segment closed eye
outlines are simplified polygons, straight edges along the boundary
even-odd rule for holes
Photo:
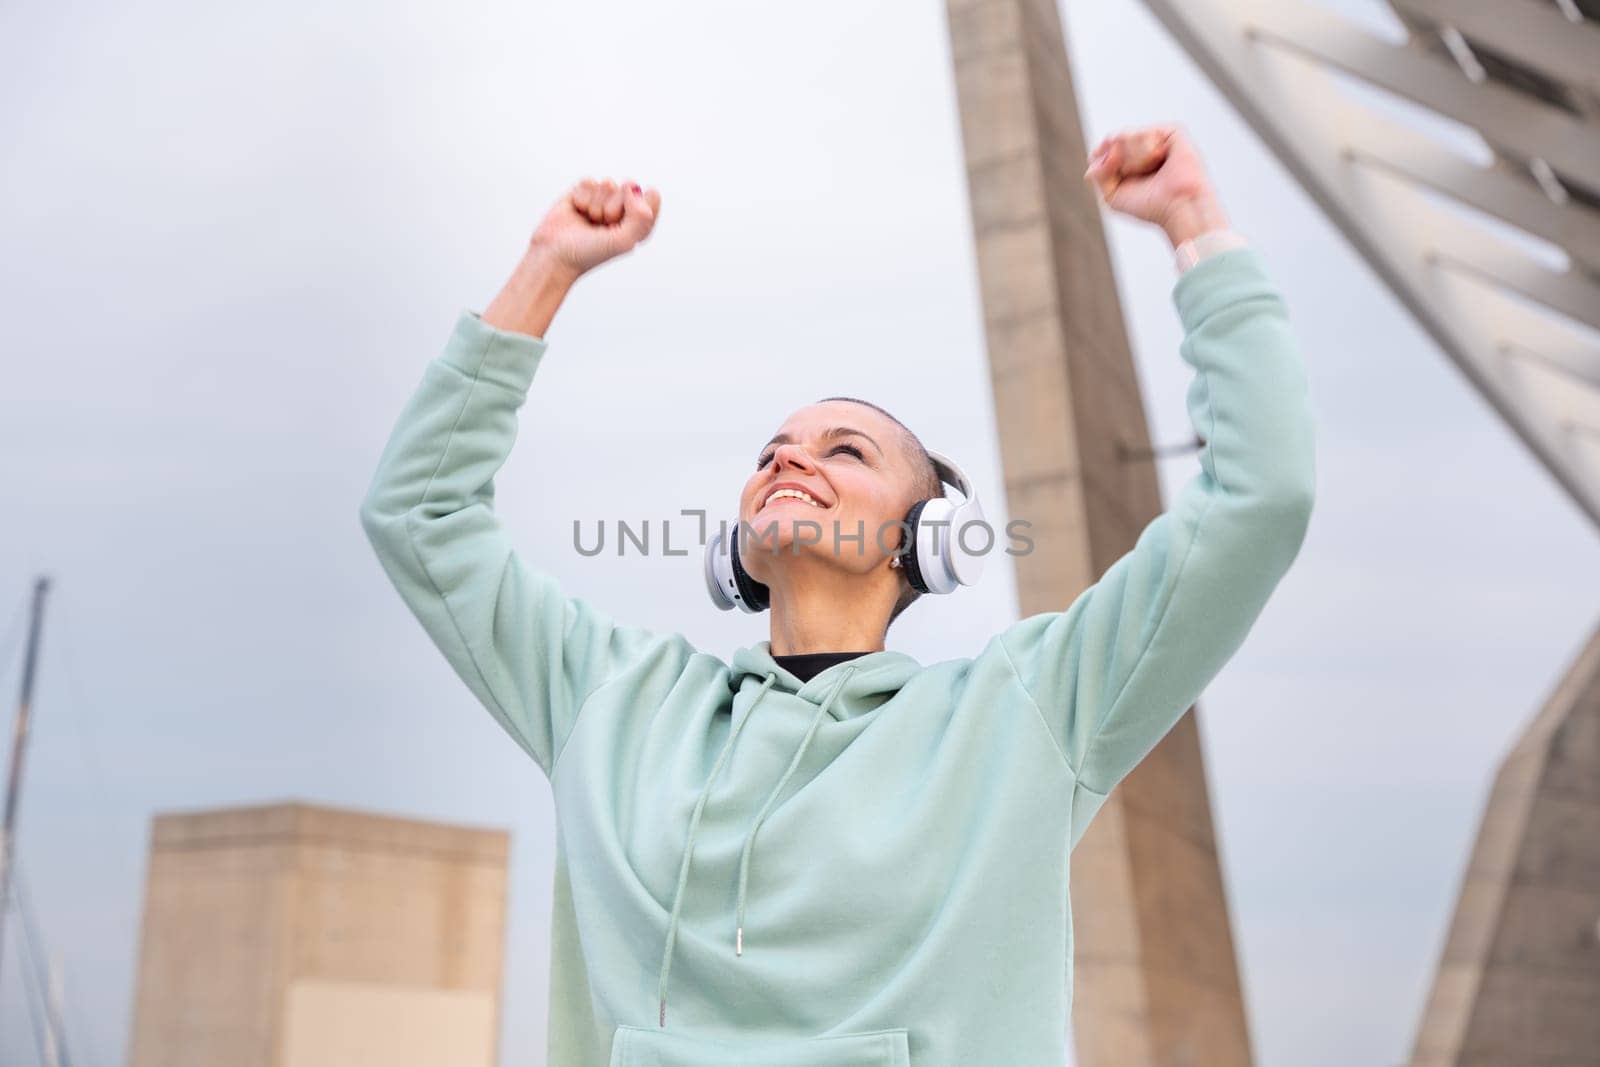
[[[859,460],[865,461],[864,453],[858,447],[848,444],[839,444],[829,451],[829,455],[844,451],[853,455]],[[757,464],[757,470],[764,468],[773,458],[776,450],[769,450],[760,457]]]

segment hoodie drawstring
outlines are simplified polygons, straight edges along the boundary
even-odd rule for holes
[[[665,1026],[666,992],[671,960],[683,897],[687,881],[694,843],[703,811],[710,791],[740,732],[753,716],[757,706],[776,680],[776,673],[769,672],[745,717],[734,726],[717,759],[698,798],[692,814],[667,931],[659,980],[659,1027]]]
[[[852,664],[847,669],[826,700],[819,706],[812,719],[808,729],[784,773],[770,793],[748,832],[741,857],[736,915],[736,955],[742,956],[742,935],[748,875],[756,835],[761,825],[789,779],[800,763],[822,719],[847,680],[858,668]]]
[[[744,718],[734,726],[717,759],[697,800],[691,818],[669,921],[658,985],[659,1009],[659,1027],[665,1026],[667,984],[682,904],[695,840],[709,793],[739,734],[754,715],[757,706],[776,681],[776,673],[769,672]],[[822,719],[848,679],[858,668],[852,663],[814,715],[806,733],[783,775],[769,794],[747,834],[741,857],[736,923],[735,955],[742,955],[742,934],[747,882],[755,836],[777,798],[802,759]]]

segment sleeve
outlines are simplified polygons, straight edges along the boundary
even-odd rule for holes
[[[1187,394],[1187,412],[1203,443],[1197,473],[1183,486],[1172,506],[1145,526],[1134,546],[1064,611],[1035,614],[1010,626],[998,638],[1020,682],[1034,700],[1085,796],[1078,836],[1110,790],[1149,754],[1237,650],[1302,546],[1312,510],[1315,483],[1313,427],[1306,380],[1285,307],[1254,248],[1240,247],[1210,255],[1177,279],[1172,296],[1186,333],[1179,353],[1196,370]]]
[[[495,476],[508,457],[517,433],[517,414],[547,346],[542,338],[498,330],[464,309],[442,353],[426,366],[421,382],[398,418],[359,511],[364,531],[388,577],[452,667],[492,715],[549,776],[588,696],[661,640],[647,630],[619,625],[581,599],[565,597],[554,577],[528,565],[515,550],[493,509]]]

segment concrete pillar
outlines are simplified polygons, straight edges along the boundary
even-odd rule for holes
[[[422,1067],[446,1063],[463,1067],[493,1067],[496,1058],[507,877],[508,834],[294,804],[159,816],[153,825],[130,1060],[132,1067]]]
[[[1501,765],[1490,794],[1410,1060],[1413,1067],[1462,1067],[1514,1063],[1522,1067],[1569,1067],[1600,1062],[1600,631],[1595,632],[1547,703]]]
[[[1128,550],[1162,507],[1140,393],[1095,193],[1081,178],[1088,159],[1059,16],[1053,0],[947,0],[949,22],[990,365],[1010,513],[1034,523],[1029,535],[1047,550],[1016,558],[1022,613],[1062,610]],[[1081,1067],[1163,1065],[1235,1067],[1252,1061],[1195,717],[1191,712],[1114,792],[1073,855],[1076,1058]]]

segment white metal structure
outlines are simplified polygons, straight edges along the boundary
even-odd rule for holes
[[[1389,0],[1394,33],[1375,32],[1304,0],[1144,0],[1427,330],[1596,524],[1600,526],[1600,0]]]

